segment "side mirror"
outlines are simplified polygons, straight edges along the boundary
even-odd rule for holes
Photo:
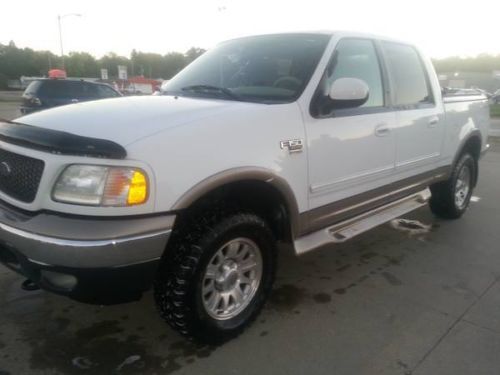
[[[356,78],[339,78],[332,83],[329,93],[329,98],[333,101],[334,109],[351,108],[358,107],[366,103],[369,97],[369,87],[364,81]]]

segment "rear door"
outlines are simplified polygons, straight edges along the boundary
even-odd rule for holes
[[[418,52],[413,46],[392,42],[382,41],[382,46],[387,64],[392,88],[394,105],[397,110],[396,146],[396,174],[412,174],[412,171],[424,171],[433,168],[434,163],[438,161],[440,157],[445,125],[444,111],[441,104],[437,104],[437,101],[433,94],[428,72],[422,59]]]
[[[82,82],[82,95],[79,101],[89,101],[113,97],[117,97],[120,95],[111,88],[105,85],[88,82]]]
[[[112,88],[104,84],[93,84],[97,93],[97,98],[109,98],[118,97],[121,95],[117,92]]]

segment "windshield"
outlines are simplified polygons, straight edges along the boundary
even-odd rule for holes
[[[205,97],[216,97],[221,99],[249,101],[268,103],[279,103],[290,102],[298,98],[304,89],[312,74],[331,36],[320,34],[287,34],[285,35],[271,35],[243,38],[224,42],[200,57],[178,74],[165,85],[165,95],[175,95]]]

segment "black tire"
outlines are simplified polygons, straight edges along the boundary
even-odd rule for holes
[[[456,163],[448,180],[435,184],[430,187],[432,194],[429,204],[432,212],[437,216],[446,219],[455,219],[460,218],[467,209],[472,195],[476,180],[477,172],[477,160],[468,152],[462,154],[457,163]],[[467,194],[465,194],[463,204],[459,204],[456,202],[455,195],[457,188],[457,181],[464,168],[468,168],[470,177],[469,188]]]
[[[256,215],[249,213],[237,213],[220,218],[216,216],[200,218],[184,227],[169,245],[155,283],[155,300],[161,316],[168,324],[183,335],[204,344],[220,344],[238,335],[254,320],[261,310],[272,288],[276,267],[276,242],[266,222]],[[260,282],[253,297],[248,299],[248,305],[233,318],[222,320],[216,319],[210,316],[203,304],[201,290],[206,268],[214,255],[227,243],[236,238],[247,238],[257,244],[262,259],[262,270]]]

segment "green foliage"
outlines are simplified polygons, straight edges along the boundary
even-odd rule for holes
[[[94,57],[88,53],[84,52],[71,52],[68,57],[65,58],[65,67],[67,71],[70,76],[81,77],[97,77],[100,73],[98,67],[98,63]]]
[[[126,65],[130,76],[141,75],[150,78],[161,78],[168,79],[172,77],[188,64],[204,53],[204,49],[193,47],[184,54],[176,52],[168,53],[164,55],[140,52],[133,50],[129,58],[110,52],[98,60],[87,52],[72,52],[65,56],[64,63],[68,76],[75,77],[100,77],[100,68],[106,68],[110,78],[116,78],[118,74],[118,65]],[[50,69],[62,67],[62,58],[48,51],[35,51],[29,48],[18,48],[12,41],[7,45],[0,44],[0,88],[5,88],[8,79],[18,79],[22,76],[46,76]]]
[[[175,52],[171,52],[164,56],[165,61],[165,65],[167,69],[165,73],[165,77],[171,78],[189,63],[189,62],[183,54]]]
[[[490,115],[493,117],[500,117],[500,104],[494,104],[490,106]]]
[[[201,48],[192,47],[185,53],[186,59],[190,62],[194,61],[197,58],[207,51]]]
[[[0,45],[0,72],[8,78],[14,77],[18,71],[26,72],[25,75],[34,75],[38,74],[38,68],[35,63],[35,51],[28,48],[21,49],[16,47],[12,40],[8,45]]]
[[[481,54],[475,57],[469,57],[465,58],[457,57],[450,57],[433,61],[435,68],[438,73],[451,72],[477,72],[490,73],[495,70],[500,70],[500,55]]]
[[[128,72],[131,72],[131,66],[130,62],[128,58],[122,56],[118,56],[116,53],[110,52],[97,61],[99,69],[104,68],[108,70],[108,74],[110,78],[118,77],[118,65],[123,65],[127,66]],[[68,70],[68,75],[72,76],[71,75]]]
[[[8,85],[7,79],[8,80],[6,75],[2,73],[0,73],[0,89],[5,89],[9,86]]]

